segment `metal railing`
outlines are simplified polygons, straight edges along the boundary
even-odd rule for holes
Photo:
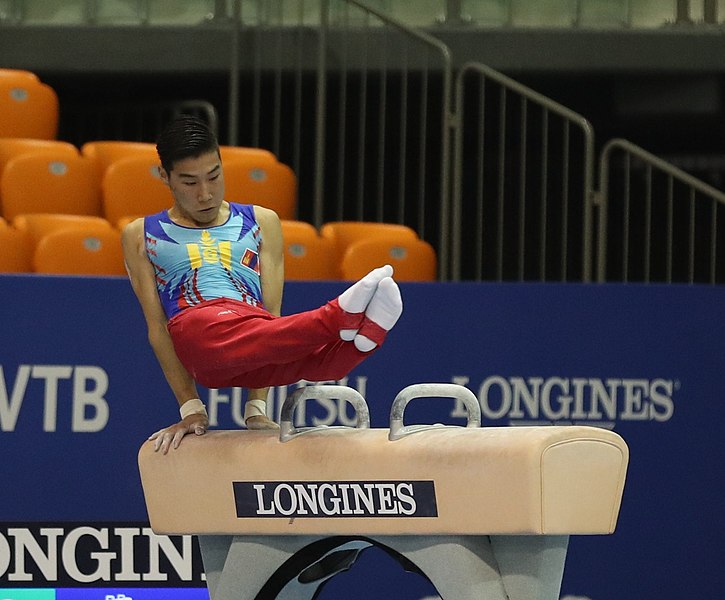
[[[456,107],[457,121],[453,175],[452,272],[454,279],[566,281],[572,279],[590,281],[592,276],[594,131],[585,117],[484,65],[469,63],[462,68],[456,79]]]
[[[600,159],[600,203],[598,280],[656,282],[725,283],[725,194],[630,142],[622,139],[613,139],[604,146]]]
[[[273,151],[299,175],[298,217],[319,226],[330,220],[364,220],[403,223],[410,226],[437,248],[441,278],[446,278],[448,261],[450,137],[452,70],[450,52],[444,44],[432,36],[408,26],[357,0],[336,1],[320,0],[320,27],[312,29],[304,25],[309,16],[299,2],[299,25],[290,37],[290,11],[285,0],[274,3],[288,28],[245,27],[245,21],[260,14],[246,15],[247,3],[235,0],[233,57],[243,54],[252,67],[240,73],[239,60],[233,59],[229,67],[230,97],[229,143],[264,147]],[[275,15],[265,14],[268,24]],[[242,86],[250,91],[246,94],[239,93]]]
[[[279,40],[280,29],[244,28],[244,4],[237,0],[234,21],[241,27],[234,56],[240,55],[240,40],[252,41],[245,52],[266,53],[245,76],[251,82],[251,106],[239,93],[239,64],[233,60],[230,69],[230,142],[269,148],[298,173],[300,184],[299,218],[318,225],[331,220],[367,220],[406,223],[437,248],[440,279],[553,280],[592,280],[594,136],[586,118],[482,64],[466,64],[459,72],[455,89],[455,112],[452,112],[453,80],[451,53],[443,43],[424,32],[411,28],[359,0],[336,1],[333,15],[330,0],[320,0],[320,26],[315,45],[300,25],[299,63],[290,64]],[[290,19],[284,0],[275,3],[280,15]],[[248,115],[251,126],[236,122],[235,115]],[[475,76],[479,86],[465,86]],[[451,135],[455,141],[455,154],[451,154]]]
[[[449,188],[452,63],[449,48],[433,36],[410,27],[356,0],[347,0],[346,6],[363,12],[364,24],[358,19],[353,28],[347,27],[347,12],[335,28],[325,18],[331,2],[322,0],[321,46],[317,112],[319,149],[327,148],[324,158],[325,173],[317,170],[314,222],[318,225],[325,221],[346,219],[388,221],[408,224],[437,246],[440,278],[448,277]],[[350,35],[362,36],[362,55],[356,57],[351,54]],[[388,65],[388,54],[396,56],[399,67],[392,71]],[[324,165],[320,155],[317,166]]]

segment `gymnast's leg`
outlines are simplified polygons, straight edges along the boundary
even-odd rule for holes
[[[232,385],[247,387],[263,387],[288,383],[301,379],[304,375],[292,381],[286,375],[283,380],[276,379],[284,373],[284,369],[268,370],[274,366],[290,365],[295,374],[300,371],[294,366],[307,365],[319,357],[320,350],[327,349],[331,359],[341,351],[337,343],[352,337],[353,343],[345,342],[360,352],[369,352],[379,344],[402,312],[402,304],[397,286],[388,276],[392,268],[388,266],[375,270],[349,288],[338,298],[314,310],[283,317],[276,317],[260,308],[235,301],[211,301],[185,311],[169,323],[169,331],[179,358],[197,381],[208,387],[226,387]],[[342,367],[348,370],[363,359],[346,347],[341,356]],[[239,383],[243,375],[254,376],[255,383]],[[387,280],[384,295],[377,294],[381,280]],[[392,316],[385,317],[384,306],[392,305]],[[260,383],[263,374],[275,378]],[[397,294],[397,301],[384,300]],[[370,341],[357,348],[366,337]],[[375,319],[383,321],[376,325]]]
[[[349,348],[349,344],[342,344],[337,340],[331,345],[326,345],[323,350],[316,351],[308,357],[307,364],[313,366],[315,370],[306,372],[304,376],[300,375],[299,371],[289,372],[289,365],[274,365],[269,368],[258,369],[244,377],[246,384],[250,383],[252,377],[259,381],[285,381],[291,377],[291,381],[298,381],[304,378],[312,378],[317,381],[333,378],[337,379],[343,376],[365,357]],[[362,337],[358,335],[358,327],[363,325],[365,317],[361,317],[367,310],[380,281],[393,274],[392,266],[386,265],[371,272],[340,295],[337,300],[338,305],[346,314],[345,323],[338,331],[340,340],[355,341],[356,346]],[[277,428],[276,422],[270,421],[266,414],[266,402],[259,400],[248,400],[245,406],[245,423],[249,429],[270,429]],[[367,353],[377,345],[371,342]],[[333,375],[339,372],[344,373],[339,376]]]
[[[252,370],[240,372],[229,385],[244,387],[264,387],[270,385],[286,385],[304,379],[312,381],[340,380],[382,344],[388,332],[396,323],[402,312],[402,301],[397,284],[391,278],[387,277],[381,281],[366,310],[358,333],[354,337],[352,343],[338,338],[292,360],[284,362],[272,362]]]

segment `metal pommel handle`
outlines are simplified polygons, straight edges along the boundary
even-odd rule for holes
[[[311,399],[339,399],[349,401],[353,406],[357,415],[356,428],[365,429],[370,427],[369,409],[362,395],[351,387],[334,385],[316,385],[299,388],[286,398],[281,409],[280,420],[280,442],[286,442],[298,435],[312,431],[326,429],[326,426],[296,428],[293,424],[294,411],[299,403]]]
[[[389,440],[393,441],[415,432],[436,427],[441,427],[441,425],[420,425],[404,426],[404,412],[407,405],[412,399],[426,397],[451,398],[462,401],[466,408],[468,415],[467,428],[481,427],[481,410],[476,396],[467,388],[457,384],[435,383],[410,385],[399,392],[394,400],[391,408]]]

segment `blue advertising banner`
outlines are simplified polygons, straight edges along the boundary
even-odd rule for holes
[[[725,371],[725,287],[642,285],[412,283],[401,285],[405,306],[403,316],[384,346],[339,383],[355,388],[367,399],[373,427],[387,427],[391,402],[399,391],[412,383],[453,382],[467,386],[480,400],[484,426],[584,423],[616,430],[630,446],[630,466],[617,530],[612,536],[580,536],[571,538],[561,597],[607,600],[720,597],[725,581],[720,559],[724,547],[725,443],[721,430],[725,417],[723,378]],[[31,588],[103,587],[114,598],[154,596],[154,589],[171,585],[192,590],[204,585],[196,550],[188,539],[155,537],[149,528],[135,456],[147,435],[177,420],[178,410],[148,344],[142,315],[127,281],[122,278],[76,278],[0,275],[4,305],[0,320],[0,589],[3,598],[30,598]],[[422,578],[402,571],[389,557],[370,551],[349,571],[330,580],[320,597],[435,598],[435,591]],[[214,428],[238,428],[242,422],[243,394],[239,389],[200,390]],[[344,289],[344,283],[287,283],[284,313],[314,308]],[[465,410],[453,401],[418,399],[406,409],[406,422],[465,424]],[[297,410],[296,419],[308,425],[354,424],[354,413],[344,402],[311,403]],[[276,411],[295,386],[272,389]]]

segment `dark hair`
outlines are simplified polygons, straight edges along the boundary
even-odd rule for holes
[[[176,118],[167,125],[157,139],[156,149],[163,168],[166,172],[170,172],[176,162],[188,158],[198,157],[209,152],[215,151],[219,152],[218,142],[214,133],[205,122],[195,116],[183,115]]]

